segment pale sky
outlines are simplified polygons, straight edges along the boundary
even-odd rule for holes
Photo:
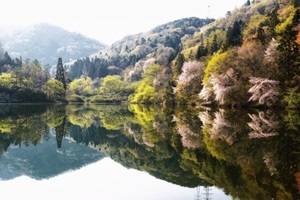
[[[40,23],[47,23],[59,26],[67,30],[80,33],[91,38],[96,39],[106,44],[111,44],[127,35],[148,31],[157,26],[175,20],[187,17],[192,17],[207,18],[205,17],[217,18],[224,17],[227,11],[232,11],[235,7],[239,7],[244,4],[247,0],[232,0],[228,1],[216,0],[187,0],[181,1],[159,0],[108,0],[104,1],[96,0],[7,0],[1,2],[0,21],[0,30],[8,25],[19,26],[25,26]]]

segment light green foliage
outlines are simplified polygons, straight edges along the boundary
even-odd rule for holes
[[[220,54],[215,54],[208,63],[207,67],[204,71],[204,75],[203,82],[205,84],[207,84],[208,78],[212,75],[210,74],[216,73],[218,74],[224,72],[224,68],[225,60],[228,59],[228,54],[229,53],[225,52]]]
[[[160,141],[160,137],[157,132],[155,130],[153,126],[155,118],[155,113],[153,107],[147,108],[140,105],[130,105],[129,109],[134,113],[136,120],[137,118],[138,123],[143,129],[144,131],[142,132],[143,136],[143,141],[146,145],[151,146],[155,146],[152,144],[154,144]]]
[[[275,29],[275,30],[277,34],[282,34],[286,29],[289,25],[292,25],[294,16],[296,11],[295,7],[291,5],[289,6],[288,6],[281,12],[279,16],[279,20],[282,22],[276,26]]]
[[[154,80],[162,70],[162,68],[160,65],[154,64],[153,64],[146,70],[144,74],[144,78],[141,80],[140,84],[134,94],[134,95],[129,98],[130,102],[135,103],[153,103],[157,94],[153,85],[153,82]]]
[[[162,67],[161,66],[157,64],[154,64],[152,65],[145,71],[144,76],[144,80],[145,80],[147,84],[152,84],[152,83],[157,76],[162,70]]]
[[[12,85],[15,79],[13,77],[12,79],[11,73],[2,73],[0,76],[0,86],[9,87],[9,89]]]
[[[268,18],[266,17],[268,16],[257,14],[251,17],[249,22],[246,28],[244,29],[243,34],[244,37],[247,37],[252,35],[255,34],[260,24],[265,22]]]
[[[69,85],[68,93],[84,96],[91,96],[95,94],[95,90],[93,86],[93,82],[90,77],[86,76],[88,77],[83,77],[73,80]]]
[[[62,82],[59,81],[55,79],[51,79],[46,82],[47,83],[43,86],[43,90],[47,95],[48,97],[52,99],[56,99],[63,98],[65,94],[65,90]]]
[[[100,92],[103,93],[119,93],[122,88],[123,88],[125,84],[124,81],[121,80],[121,76],[113,75],[109,75],[104,78],[100,88]]]
[[[75,112],[70,112],[68,119],[72,124],[80,126],[82,128],[89,128],[93,123],[95,118],[99,116],[99,113],[97,111],[90,109],[85,109],[87,110],[83,110]]]
[[[211,32],[208,37],[206,41],[207,43],[206,45],[210,44],[210,47],[207,46],[208,49],[209,47],[210,53],[212,49],[213,50],[214,46],[213,48],[214,45],[216,46],[216,49],[217,51],[218,49],[225,40],[226,38],[226,33],[225,31],[221,29],[217,29],[217,30]],[[213,53],[215,51],[212,52]]]
[[[137,89],[133,97],[130,101],[130,102],[135,103],[150,103],[154,101],[156,94],[154,87],[149,85],[144,81],[143,80]]]
[[[286,104],[287,102],[287,107],[291,109],[296,109],[300,107],[300,95],[299,91],[297,87],[289,89],[287,95],[283,98],[285,99],[283,99]]]

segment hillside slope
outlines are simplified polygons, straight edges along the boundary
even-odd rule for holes
[[[70,78],[73,79],[81,76],[84,71],[87,74],[92,78],[100,77],[104,77],[108,74],[118,74],[126,68],[134,67],[137,62],[141,60],[145,60],[149,58],[155,58],[158,63],[162,65],[167,65],[171,60],[175,58],[177,54],[181,49],[180,43],[192,37],[195,32],[200,30],[200,28],[215,20],[211,19],[200,19],[195,17],[191,17],[173,21],[159,26],[147,32],[127,36],[113,44],[107,49],[84,59],[80,59],[71,66],[70,71]]]

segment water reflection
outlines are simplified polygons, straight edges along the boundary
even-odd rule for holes
[[[9,179],[24,175],[39,179],[52,177],[71,169],[75,169],[100,160],[106,156],[127,168],[146,172],[155,177],[180,186],[194,189],[193,198],[204,198],[203,191],[213,195],[219,191],[215,189],[211,192],[209,188],[218,187],[233,198],[246,199],[299,199],[300,185],[300,167],[299,163],[300,142],[299,131],[300,121],[299,112],[292,110],[288,110],[280,112],[273,110],[241,110],[237,111],[221,109],[215,110],[200,110],[189,108],[180,108],[172,109],[149,107],[134,105],[54,105],[50,106],[36,105],[15,105],[11,106],[0,106],[0,178]],[[198,193],[196,188],[201,189]]]

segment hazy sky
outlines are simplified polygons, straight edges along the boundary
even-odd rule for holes
[[[181,1],[159,0],[107,0],[105,1],[95,0],[14,0],[1,1],[0,22],[0,27],[7,27],[8,25],[21,26],[25,26],[43,22],[57,25],[70,31],[77,32],[100,41],[106,44],[110,44],[130,34],[135,34],[149,30],[161,24],[186,17],[197,17],[204,18],[208,17],[217,18],[224,17],[226,12],[232,10],[236,7],[239,7],[247,1],[245,0],[231,0],[227,1],[217,0],[185,0]]]

